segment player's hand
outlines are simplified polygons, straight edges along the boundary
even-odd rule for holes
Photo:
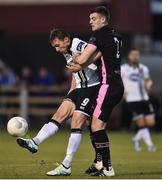
[[[81,70],[82,69],[81,65],[74,63],[70,63],[70,64],[66,66],[71,72],[75,73]]]

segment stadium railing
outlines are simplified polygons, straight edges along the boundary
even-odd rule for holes
[[[22,85],[20,86],[0,86],[0,115],[11,117],[15,115],[19,115],[25,118],[26,118],[30,115],[37,116],[41,116],[50,115],[54,113],[61,102],[63,98],[66,93],[66,87],[62,86],[56,86],[58,85],[52,86],[35,86],[37,85],[31,86],[26,86]]]

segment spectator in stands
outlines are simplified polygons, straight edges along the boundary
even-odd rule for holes
[[[33,73],[31,68],[27,66],[24,66],[21,71],[20,78],[20,83],[22,83],[26,85],[32,85],[33,84],[33,80],[34,78]]]
[[[15,74],[12,69],[6,66],[4,66],[1,70],[1,79],[0,77],[1,81],[1,85],[15,85],[17,83],[18,79],[18,78]]]
[[[55,80],[54,75],[48,72],[47,68],[43,67],[42,67],[39,69],[38,76],[35,81],[35,84],[39,85],[43,85],[47,86],[50,85],[54,85],[56,83]]]

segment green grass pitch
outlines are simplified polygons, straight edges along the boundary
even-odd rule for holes
[[[85,169],[90,165],[93,159],[94,153],[90,144],[88,133],[84,133],[83,137],[82,142],[79,149],[74,158],[72,165],[72,172],[71,176],[65,177],[49,177],[45,175],[46,172],[53,169],[62,161],[64,157],[66,152],[66,148],[70,131],[64,131],[62,130],[55,135],[40,145],[38,153],[34,154],[29,153],[28,151],[20,147],[16,143],[16,139],[4,132],[0,131],[0,178],[14,178],[18,179],[29,178],[44,178],[42,179],[49,178],[47,179],[59,178],[86,179],[95,178],[84,174]],[[132,145],[131,140],[133,134],[124,132],[110,132],[109,136],[111,143],[111,153],[113,164],[116,174],[115,178],[126,178],[130,179],[132,178],[136,179],[138,178],[142,179],[162,178],[162,134],[153,133],[153,139],[157,147],[157,152],[153,153],[148,152],[144,144],[142,144],[142,152],[135,152]],[[33,136],[36,132],[31,132],[27,135]]]

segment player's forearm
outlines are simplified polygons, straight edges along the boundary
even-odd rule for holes
[[[78,65],[84,66],[86,64],[91,63],[91,61],[90,56],[86,56],[86,54],[81,55],[83,54],[80,55],[75,58],[74,57],[74,62],[80,64]]]
[[[87,61],[81,64],[80,65],[82,69],[83,69],[89,65],[96,62],[96,61],[100,59],[102,55],[101,52],[96,51]]]
[[[96,47],[92,45],[89,44],[85,49],[81,55],[74,57],[73,56],[73,61],[81,65],[84,65],[86,63],[92,63],[93,62],[91,58],[94,53],[95,53],[96,49]]]
[[[150,79],[149,79],[145,81],[145,86],[148,92],[149,91],[150,91],[153,85],[153,81]]]

